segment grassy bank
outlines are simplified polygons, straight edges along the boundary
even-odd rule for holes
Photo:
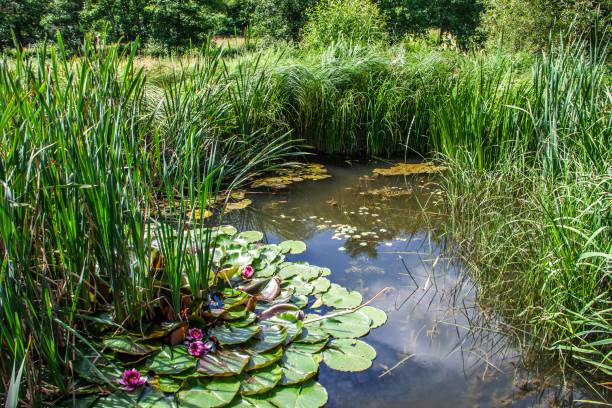
[[[260,174],[287,163],[302,143],[321,153],[371,157],[419,153],[445,161],[449,169],[444,182],[452,221],[449,233],[480,287],[480,299],[518,329],[524,345],[552,352],[565,364],[602,377],[610,374],[610,286],[611,96],[605,48],[591,49],[582,44],[563,45],[542,56],[510,55],[494,51],[465,54],[410,43],[383,48],[337,44],[323,50],[284,48],[224,56],[221,50],[209,46],[176,60],[136,59],[136,48],[94,47],[88,43],[77,58],[67,58],[60,48],[35,56],[2,57],[0,64],[0,254],[1,346],[9,352],[0,355],[0,377],[5,385],[25,360],[23,383],[34,404],[42,402],[42,391],[59,396],[70,392],[72,367],[88,340],[83,331],[92,329],[91,311],[113,310],[110,323],[133,329],[149,316],[162,313],[175,317],[180,313],[183,275],[204,303],[208,283],[206,245],[192,253],[184,248],[209,241],[207,236],[178,238],[172,231],[206,225],[199,215],[222,189],[239,185]],[[166,263],[162,277],[147,273],[156,267],[151,250],[160,250]],[[158,218],[171,213],[173,229],[158,224]],[[159,280],[169,289],[160,295]],[[153,249],[151,236],[161,245]]]

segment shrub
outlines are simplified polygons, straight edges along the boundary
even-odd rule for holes
[[[305,46],[324,47],[340,41],[363,45],[386,40],[386,19],[376,4],[369,0],[323,0],[308,12],[308,20],[303,31],[303,42]]]

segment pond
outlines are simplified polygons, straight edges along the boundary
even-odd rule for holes
[[[445,242],[440,239],[444,217],[440,212],[442,196],[432,176],[423,175],[382,177],[372,177],[373,164],[327,165],[332,177],[324,180],[300,182],[276,193],[249,195],[255,202],[244,212],[228,214],[226,220],[241,230],[258,230],[263,232],[268,243],[279,243],[285,240],[303,240],[309,248],[305,253],[291,257],[291,261],[304,261],[332,269],[331,281],[362,293],[365,302],[387,286],[393,288],[376,300],[375,306],[388,312],[388,320],[384,327],[373,330],[364,340],[376,348],[378,356],[370,369],[357,373],[347,373],[330,370],[322,363],[319,380],[329,392],[329,407],[429,407],[522,406],[547,405],[571,398],[569,391],[561,389],[543,366],[537,367],[538,375],[520,368],[520,354],[503,333],[503,325],[480,311],[475,303],[473,285],[467,280],[460,264],[446,257]]]

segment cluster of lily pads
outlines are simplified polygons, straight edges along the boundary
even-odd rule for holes
[[[80,400],[80,406],[123,407],[136,405],[142,407],[317,407],[325,405],[328,397],[325,388],[315,380],[321,363],[339,371],[361,371],[370,367],[376,355],[375,349],[358,338],[386,322],[386,314],[377,308],[363,305],[362,295],[330,282],[330,269],[303,263],[286,261],[285,255],[303,253],[307,246],[301,241],[286,241],[277,245],[260,243],[264,236],[258,231],[237,232],[231,225],[215,229],[213,260],[216,275],[209,292],[210,304],[200,316],[189,316],[183,321],[152,324],[138,333],[118,333],[108,330],[103,343],[103,353],[91,359],[85,359],[75,368],[80,377],[92,384],[92,394]]]

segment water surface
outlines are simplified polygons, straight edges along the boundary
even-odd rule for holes
[[[314,182],[308,181],[297,184],[280,193],[254,195],[254,205],[248,210],[227,220],[242,230],[251,229],[263,231],[268,243],[278,243],[288,239],[303,240],[308,246],[307,252],[289,258],[332,269],[331,281],[362,293],[365,302],[385,287],[394,288],[376,301],[375,306],[388,312],[388,322],[363,339],[377,350],[378,356],[369,370],[357,373],[336,372],[322,364],[319,379],[329,392],[329,407],[448,407],[549,406],[565,391],[550,387],[539,387],[541,372],[536,376],[519,369],[519,354],[491,316],[486,317],[475,305],[473,286],[465,278],[461,265],[445,257],[445,244],[437,227],[445,221],[440,209],[441,194],[431,176],[372,177],[373,164],[328,165],[332,178]]]

